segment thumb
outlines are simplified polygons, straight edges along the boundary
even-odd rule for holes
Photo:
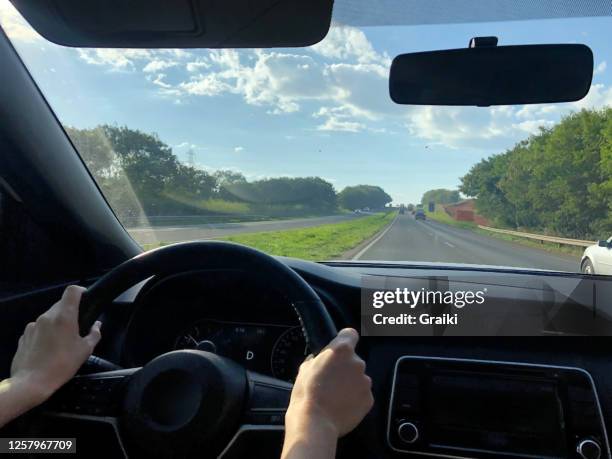
[[[83,338],[83,339],[88,345],[92,351],[101,339],[101,327],[102,323],[100,321],[96,321],[92,326],[88,335]]]

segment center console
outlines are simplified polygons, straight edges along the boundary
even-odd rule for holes
[[[390,448],[397,452],[415,455],[452,458],[565,458],[590,459],[611,458],[608,440],[595,387],[591,376],[583,369],[500,362],[406,356],[399,359],[395,366],[388,417],[387,438]]]

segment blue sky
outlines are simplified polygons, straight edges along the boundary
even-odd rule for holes
[[[0,21],[62,122],[82,129],[103,123],[118,124],[156,133],[186,162],[188,149],[193,149],[198,166],[208,169],[235,169],[251,179],[276,176],[322,176],[339,190],[348,185],[363,184],[381,185],[399,203],[417,202],[425,191],[434,188],[456,188],[462,175],[481,158],[503,151],[542,126],[551,126],[565,114],[581,108],[612,105],[612,41],[610,37],[612,18],[571,19],[460,25],[357,28],[335,24],[324,41],[312,48],[232,51],[183,50],[81,50],[55,46],[37,35],[6,0],[0,0]],[[391,57],[406,52],[465,47],[472,36],[497,35],[503,44],[584,42],[594,50],[596,71],[590,94],[581,102],[569,104],[484,108],[408,107],[394,105],[389,99],[387,78]]]

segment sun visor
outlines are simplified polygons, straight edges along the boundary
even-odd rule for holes
[[[97,0],[93,1],[73,0],[11,0],[14,5],[37,32],[52,42],[63,45],[77,47],[120,48],[245,48],[298,47],[309,46],[322,40],[329,30],[332,14],[333,0],[234,0],[230,1],[210,0]]]

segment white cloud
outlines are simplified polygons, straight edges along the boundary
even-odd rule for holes
[[[188,72],[194,72],[198,71],[202,69],[207,69],[211,67],[211,65],[209,61],[206,57],[202,57],[192,62],[188,62],[185,67]]]
[[[395,105],[388,96],[388,79],[390,60],[388,53],[375,49],[363,31],[353,27],[335,25],[324,40],[311,48],[290,51],[258,50],[204,50],[187,52],[183,50],[152,50],[82,49],[77,51],[84,62],[114,71],[140,72],[162,97],[167,97],[175,103],[182,103],[194,98],[227,95],[242,99],[246,104],[263,107],[268,114],[283,115],[306,111],[311,114],[321,135],[329,131],[352,132],[388,132],[389,126],[405,126],[411,135],[428,142],[454,148],[505,148],[528,135],[537,132],[541,126],[548,127],[573,110],[612,105],[612,88],[596,83],[584,100],[575,103],[486,108],[468,107],[412,107]],[[607,65],[603,60],[595,70],[596,75],[605,72]],[[173,68],[170,79],[164,71]],[[5,14],[6,7],[0,11]]]
[[[602,84],[594,84],[585,98],[577,102],[553,105],[504,106],[489,108],[465,107],[422,107],[414,109],[408,116],[409,120],[407,124],[410,133],[419,138],[451,148],[476,148],[497,149],[506,148],[529,135],[537,133],[541,127],[551,127],[564,116],[584,108],[595,109],[612,105],[612,87],[607,87]]]
[[[31,43],[40,40],[42,41],[42,37],[33,29],[8,0],[0,0],[0,24],[10,39],[16,41]]]
[[[549,122],[544,119],[523,119],[526,115],[517,116],[519,108],[506,106],[489,108],[467,107],[434,107],[429,106],[416,108],[409,116],[408,128],[410,133],[415,136],[433,143],[456,149],[463,148],[503,148],[509,146],[515,141],[537,131],[541,125],[547,126]]]
[[[374,48],[362,30],[354,27],[336,25],[330,29],[326,38],[311,48],[315,52],[327,58],[339,60],[354,60],[360,63],[375,63],[389,66],[391,61],[390,57],[385,53],[378,53]]]
[[[594,71],[594,75],[598,75],[602,74],[606,71],[607,67],[607,63],[606,61],[602,61],[595,69]]]
[[[515,113],[517,117],[521,119],[530,120],[536,117],[550,116],[557,113],[561,110],[561,106],[552,104],[542,105],[537,104],[535,105],[525,105],[518,109]],[[513,107],[505,106],[503,107],[511,112],[513,111]]]
[[[181,102],[192,97],[214,97],[229,93],[240,97],[248,104],[267,108],[267,113],[278,115],[294,113],[304,109],[305,104],[319,103],[325,110],[319,114],[321,130],[362,130],[369,122],[379,120],[388,113],[402,113],[386,96],[388,71],[390,60],[386,53],[377,52],[361,30],[345,26],[335,26],[324,41],[312,48],[293,52],[264,50],[214,50],[187,53],[181,50],[142,50],[94,49],[78,50],[80,58],[88,64],[103,66],[113,71],[142,71],[147,80],[157,87],[158,94]],[[187,71],[182,76],[175,71],[169,80],[163,70],[179,66]]]
[[[521,131],[529,135],[533,134],[538,132],[540,128],[548,128],[554,126],[554,121],[545,119],[535,119],[531,120],[528,120],[517,123],[513,123],[511,126],[511,129]]]
[[[177,65],[179,64],[175,61],[163,60],[155,58],[147,63],[143,68],[143,72],[148,73],[154,73]]]
[[[589,109],[596,108],[601,108],[605,106],[612,106],[612,87],[607,87],[602,84],[593,84],[591,87],[589,92],[585,98],[579,101],[570,104],[572,108],[579,110],[585,108]]]
[[[247,104],[271,107],[270,113],[279,114],[299,111],[301,100],[325,99],[330,96],[330,88],[322,67],[311,56],[259,50],[244,53],[241,57],[235,50],[211,51],[209,58],[216,69],[204,75],[193,76],[188,82],[183,82],[178,86],[187,93],[194,95],[213,96],[225,93],[232,93],[242,96]]]
[[[325,131],[335,131],[354,132],[358,132],[364,130],[366,126],[361,123],[353,121],[349,121],[343,120],[333,116],[329,116],[325,122],[317,127],[318,130]]]
[[[134,71],[141,66],[143,73],[154,73],[172,67],[177,66],[181,60],[191,59],[192,54],[180,49],[163,49],[159,50],[145,49],[126,49],[100,48],[82,49],[77,49],[79,57],[88,64],[103,66],[113,71]]]
[[[154,84],[164,89],[165,90],[169,90],[173,87],[172,86],[171,84],[165,82],[164,79],[167,76],[163,73],[158,73],[155,78],[149,78],[150,81]]]
[[[238,153],[244,151],[244,147],[240,146],[236,146],[235,148],[234,146],[234,152]]]
[[[89,64],[108,67],[111,70],[133,70],[137,61],[151,59],[153,52],[145,49],[107,49],[97,48],[95,49],[77,49],[80,58]]]
[[[216,96],[225,92],[231,92],[233,88],[231,85],[225,82],[215,74],[210,74],[193,79],[188,82],[181,82],[178,87],[179,90],[186,94],[202,96]]]

